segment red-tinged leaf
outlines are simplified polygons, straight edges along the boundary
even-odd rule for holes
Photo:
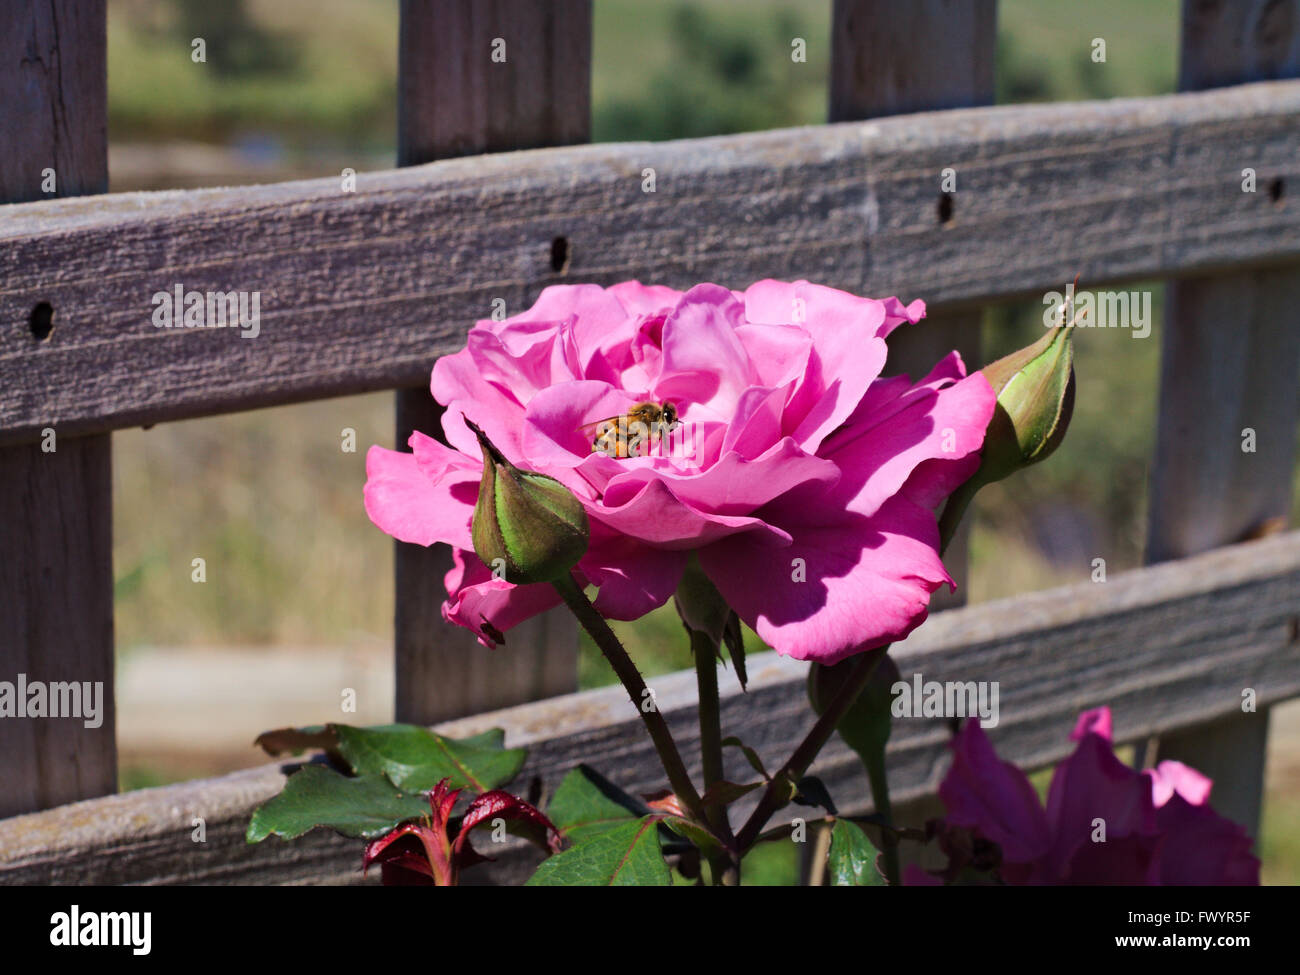
[[[459,853],[462,849],[473,850],[468,841],[469,832],[479,825],[501,819],[516,824],[516,832],[549,853],[558,852],[563,840],[558,830],[542,812],[528,802],[503,790],[492,790],[477,797],[470,805],[463,819],[455,844],[455,850]]]
[[[458,858],[449,837],[450,815],[461,790],[450,790],[448,779],[443,779],[429,793],[430,816],[426,819],[402,823],[387,834],[368,844],[363,857],[363,871],[376,861],[391,865],[393,869],[385,872],[386,883],[390,872],[396,881],[401,879],[399,871],[412,871],[429,876],[436,886],[451,886],[457,883]]]
[[[428,876],[437,886],[450,886],[455,884],[455,873],[445,832],[435,830],[428,820],[421,822],[402,824],[384,836],[367,844],[363,857],[363,872],[374,863],[389,864],[402,871],[409,871]]]
[[[462,790],[458,789],[452,790],[448,779],[444,778],[435,785],[428,795],[434,828],[445,834],[450,823],[452,810]]]

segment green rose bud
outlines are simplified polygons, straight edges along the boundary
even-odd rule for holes
[[[566,576],[588,550],[589,524],[584,507],[564,485],[549,476],[521,470],[510,463],[475,424],[465,421],[478,438],[483,453],[484,467],[473,517],[472,534],[475,552],[487,567],[514,584],[551,582]]]
[[[1022,468],[1043,460],[1057,448],[1063,439],[1072,414],[1075,394],[1075,380],[1073,368],[1072,328],[1059,324],[1034,344],[1000,359],[981,370],[997,395],[997,408],[986,434],[982,463],[977,475],[986,483],[995,482]]]
[[[949,543],[969,502],[981,488],[1048,457],[1063,440],[1072,415],[1076,386],[1073,368],[1072,325],[1057,325],[1033,344],[992,363],[981,370],[998,397],[994,413],[986,431],[980,466],[974,475],[951,495],[940,519],[941,551]]]
[[[690,629],[705,634],[714,645],[722,645],[731,610],[710,579],[705,575],[696,556],[691,554],[675,594],[675,602],[678,613],[685,625]]]

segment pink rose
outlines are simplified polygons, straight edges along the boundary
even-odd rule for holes
[[[1250,854],[1251,841],[1242,827],[1216,814],[1208,805],[1211,781],[1178,761],[1161,762],[1153,769],[1138,771],[1118,760],[1112,749],[1110,709],[1104,707],[1083,713],[1071,735],[1079,746],[1054,772],[1045,811],[1027,777],[1013,765],[999,760],[977,721],[967,720],[952,742],[953,764],[938,792],[947,810],[942,833],[948,837],[955,828],[959,839],[948,847],[979,850],[981,843],[995,844],[998,875],[1011,884],[1086,884],[1233,885],[1258,883],[1260,861]],[[936,879],[913,867],[908,873],[907,883],[934,883]],[[1100,820],[1104,825],[1104,842],[1094,840]],[[974,843],[961,838],[962,830],[974,835]]]
[[[730,605],[767,643],[789,656],[829,663],[907,634],[925,618],[931,592],[952,581],[939,559],[935,507],[974,470],[996,399],[982,374],[969,375],[955,351],[915,385],[904,377],[881,378],[889,332],[924,315],[924,303],[865,299],[822,286],[766,280],[741,293],[704,283],[685,293],[630,281],[605,289],[592,285],[549,287],[530,310],[509,319],[475,323],[464,350],[439,360],[433,369],[432,394],[447,407],[442,426],[450,448],[418,432],[410,438],[413,455],[372,447],[367,458],[366,510],[377,526],[405,542],[454,545],[456,566],[447,576],[446,619],[478,631],[482,640],[560,602],[550,585],[514,586],[495,578],[473,553],[469,527],[481,469],[479,447],[463,418],[474,420],[513,463],[560,479],[583,502],[591,524],[591,546],[576,570],[582,581],[599,589],[595,607],[608,618],[633,619],[668,601],[692,552]],[[591,424],[645,401],[674,404],[681,427],[647,443],[646,455],[620,457],[594,450]]]

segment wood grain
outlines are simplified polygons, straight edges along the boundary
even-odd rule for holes
[[[95,729],[73,717],[4,718],[0,724],[0,817],[113,792],[117,779],[113,684],[113,617],[111,447],[108,434],[77,438],[52,416],[41,427],[52,427],[51,452],[35,442],[0,448],[0,680],[16,685],[21,673],[28,682],[82,682],[102,687],[102,711]],[[103,0],[17,0],[0,6],[0,200],[18,201],[101,193],[107,189],[106,94],[106,15]],[[36,355],[63,329],[64,319],[55,308],[50,337],[40,342],[30,323],[32,307],[3,318],[6,346]],[[13,392],[0,380],[0,399],[8,403]],[[46,194],[46,169],[53,170],[53,194]]]
[[[401,11],[399,85],[399,163],[414,166],[453,156],[586,142],[590,131],[591,0],[538,4],[529,0],[403,0]],[[576,621],[563,608],[535,617],[511,629],[507,643],[491,652],[483,650],[469,631],[445,622],[440,613],[445,574],[452,568],[451,548],[443,545],[424,547],[395,542],[395,585],[396,720],[427,724],[577,690],[578,642]],[[396,392],[397,447],[405,450],[412,429],[440,436],[441,409],[431,396],[427,373],[419,386]],[[504,61],[492,60],[493,43],[499,42]]]
[[[934,307],[1044,292],[1074,275],[1099,282],[1300,258],[1300,209],[1239,191],[1243,155],[1265,179],[1300,180],[1300,83],[1272,82],[1207,93],[1078,104],[984,108],[680,142],[556,148],[444,161],[397,171],[359,175],[355,194],[333,179],[222,190],[116,195],[97,201],[53,201],[0,209],[0,322],[0,440],[32,440],[51,420],[81,432],[425,382],[432,359],[461,345],[467,327],[499,296],[513,309],[526,307],[544,285],[564,281],[611,282],[632,277],[680,286],[709,279],[740,287],[762,277],[805,278],[872,293],[926,298]],[[192,290],[258,290],[262,301],[261,333],[248,340],[232,329],[156,328],[150,296],[179,283]],[[935,174],[947,165],[963,173],[961,205],[947,224],[938,222]],[[37,348],[18,323],[43,299],[52,303],[61,325]],[[552,243],[568,241],[567,274],[551,269]],[[642,192],[643,170],[656,171],[656,193]]]
[[[413,165],[456,156],[583,143],[590,138],[590,85],[592,50],[591,0],[406,0],[402,0],[399,51],[399,165]],[[493,61],[494,42],[498,41],[503,61]]]
[[[1160,406],[1151,490],[1148,559],[1154,561],[1177,558],[1235,541],[1271,523],[1285,523],[1290,511],[1300,373],[1300,272],[1294,268],[1239,272],[1170,283],[1163,340]],[[1198,90],[1261,79],[1294,78],[1300,74],[1300,1],[1238,3],[1191,1],[1184,2],[1180,88]],[[1268,721],[1267,708],[1244,714],[1213,725],[1160,739],[1158,757],[1181,760],[1198,768],[1216,780],[1212,799],[1217,809],[1257,835],[1261,810]],[[1278,176],[1257,172],[1257,195],[1277,207],[1297,209]],[[1245,430],[1254,430],[1254,450],[1244,450]],[[1253,151],[1242,158],[1241,166],[1253,166]]]
[[[1203,724],[1233,712],[1241,686],[1255,686],[1264,704],[1300,695],[1300,643],[1293,634],[1300,608],[1300,533],[1291,533],[1081,584],[937,614],[895,651],[904,678],[920,672],[926,680],[999,681],[1001,723],[988,732],[1002,757],[1029,769],[1049,765],[1073,749],[1068,736],[1079,710],[1105,703],[1113,708],[1117,741],[1135,741],[1160,731]],[[283,787],[282,765],[270,765],[234,775],[114,796],[0,822],[0,883],[330,883],[359,881],[360,843],[322,834],[288,844],[274,839],[248,847],[242,839],[252,808]],[[528,747],[530,756],[514,788],[526,792],[534,783],[548,796],[572,766],[587,760],[627,789],[646,792],[660,786],[662,773],[622,687],[608,687],[443,724],[443,733],[462,736],[492,726],[506,728],[507,744]],[[775,766],[812,723],[805,695],[805,665],[768,653],[751,657],[749,693],[723,682],[723,723]],[[945,720],[898,719],[888,749],[894,796],[899,803],[933,793],[946,768],[948,729]],[[685,755],[695,755],[695,673],[684,670],[649,682]],[[866,786],[857,757],[834,738],[813,769],[847,811],[866,810]],[[515,850],[465,878],[479,882],[520,883],[532,868],[531,854]],[[742,782],[751,774],[729,749],[728,775]],[[205,819],[207,844],[195,844],[191,837],[195,815]]]

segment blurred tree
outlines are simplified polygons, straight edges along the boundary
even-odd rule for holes
[[[761,130],[816,122],[821,119],[809,116],[805,105],[824,102],[825,71],[816,65],[796,64],[790,58],[791,39],[807,32],[792,12],[780,11],[760,24],[719,16],[706,8],[681,4],[671,14],[669,33],[671,55],[655,73],[649,86],[638,96],[616,98],[597,104],[593,122],[595,141],[662,140]],[[816,102],[806,97],[815,87]]]
[[[244,0],[226,0],[218,4],[210,0],[171,0],[175,13],[175,32],[188,42],[197,37],[205,40],[207,62],[216,73],[228,77],[255,75],[272,76],[291,74],[298,67],[299,47],[297,39],[287,34],[270,31],[258,25],[249,17]]]

